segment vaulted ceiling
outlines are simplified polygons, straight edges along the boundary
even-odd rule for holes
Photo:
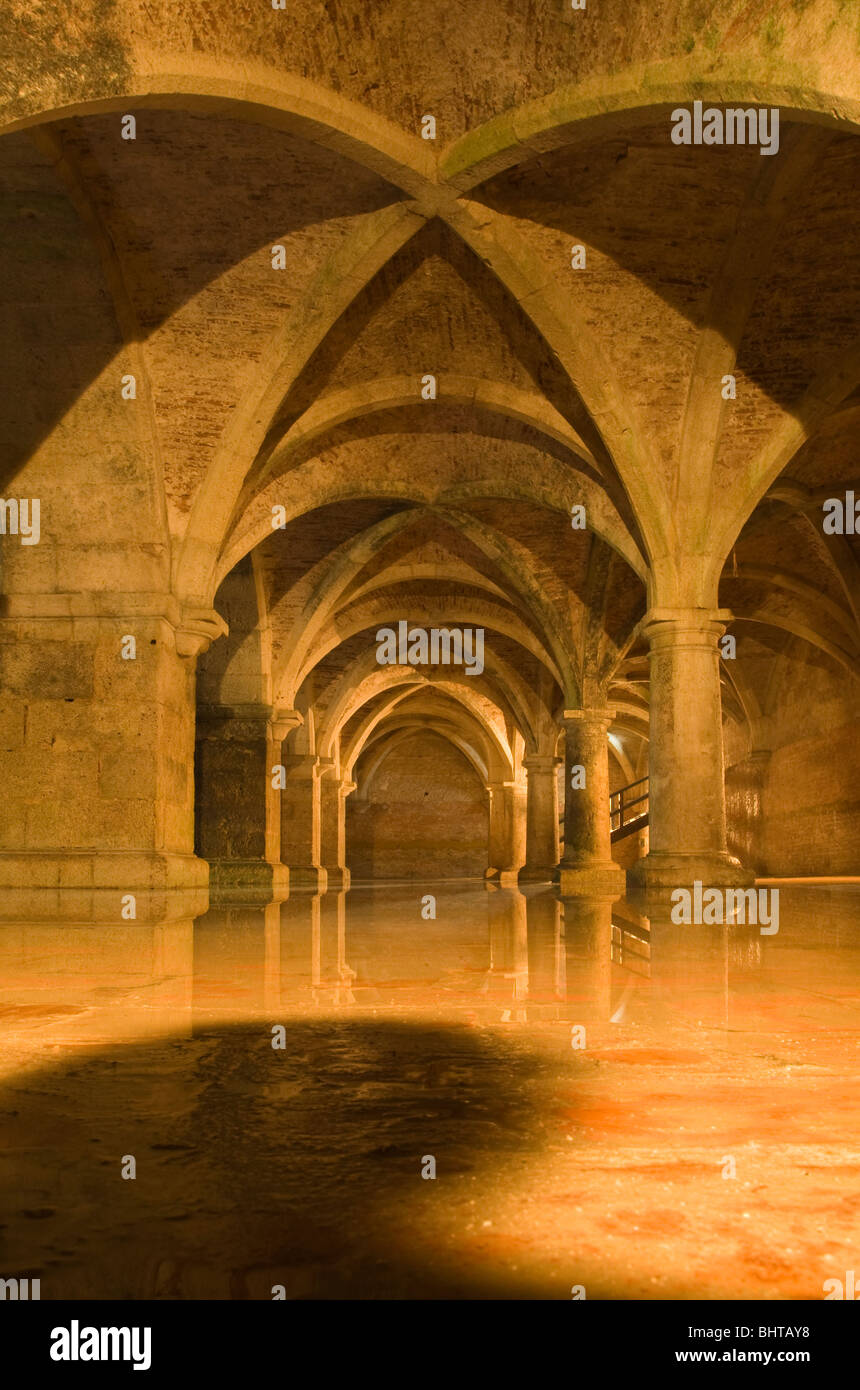
[[[86,487],[137,527],[151,567],[139,588],[165,583],[183,604],[218,607],[219,585],[253,553],[255,584],[272,640],[271,700],[278,706],[313,703],[320,735],[364,748],[371,728],[406,728],[412,718],[472,731],[486,764],[546,745],[564,707],[609,696],[631,747],[647,732],[647,662],[635,628],[649,604],[722,604],[733,610],[740,657],[725,673],[727,713],[740,720],[759,719],[774,696],[774,664],[801,647],[806,659],[855,676],[858,656],[858,539],[822,534],[821,501],[856,485],[860,367],[856,241],[860,200],[856,25],[839,0],[750,3],[593,4],[585,12],[512,0],[478,0],[464,7],[427,3],[181,4],[98,1],[52,10],[14,3],[0,164],[4,266],[4,489],[22,473],[65,478],[64,498],[86,544]],[[373,633],[400,620],[486,628],[488,660],[478,679],[432,670],[403,688],[375,667]],[[780,154],[764,158],[755,147],[677,147],[669,141],[669,111],[693,98],[780,106]],[[137,379],[135,407],[118,396],[124,373]],[[135,114],[136,139],[122,139],[122,114]],[[574,506],[586,507],[587,529],[570,525]],[[420,138],[425,115],[435,118],[436,140]],[[722,397],[724,375],[736,377],[736,399]],[[572,268],[572,247],[585,247],[585,267]]]

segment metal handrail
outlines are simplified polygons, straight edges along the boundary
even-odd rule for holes
[[[647,815],[647,810],[634,816],[626,816],[626,812],[631,808],[649,800],[649,792],[648,787],[649,779],[647,775],[609,794],[609,805],[611,829],[616,830],[633,821],[641,819],[643,815]],[[625,794],[642,785],[646,789],[637,796],[631,798]],[[561,826],[564,822],[564,808],[559,811],[558,819]],[[614,817],[619,817],[617,824]]]
[[[633,815],[628,814],[632,808],[648,802],[649,794],[648,786],[649,778],[645,775],[610,794],[609,803],[611,830],[616,831],[647,814],[647,807]]]

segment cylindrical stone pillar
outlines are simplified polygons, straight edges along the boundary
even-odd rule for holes
[[[283,763],[286,773],[286,782],[281,794],[281,858],[290,868],[290,886],[311,887],[324,892],[327,885],[327,875],[321,861],[321,803],[320,780],[330,764],[323,764],[315,754],[298,754],[283,756]]]
[[[195,811],[197,850],[209,863],[211,901],[248,901],[284,897],[288,889],[288,875],[280,859],[277,792],[272,785],[273,766],[279,755],[279,746],[272,737],[271,710],[265,706],[240,708],[203,706],[197,712],[195,767],[196,793]]]
[[[723,610],[689,609],[680,610],[656,609],[647,614],[642,629],[650,644],[649,853],[628,872],[633,884],[660,890],[688,886],[697,880],[716,886],[740,886],[751,883],[755,877],[730,856],[727,850],[723,751],[718,641],[730,615]]]
[[[565,748],[564,854],[560,864],[559,885],[562,896],[579,893],[598,894],[615,891],[620,894],[624,888],[624,871],[612,860],[609,803],[610,789],[607,732],[615,712],[605,707],[564,711]]]
[[[328,889],[347,889],[350,885],[350,871],[346,865],[346,797],[356,789],[356,783],[335,775],[333,770],[327,775],[323,775],[321,783],[321,856],[323,866],[326,870]]]
[[[519,881],[548,881],[552,879],[558,862],[558,799],[556,770],[561,760],[550,754],[531,754],[522,761],[527,773],[526,824],[526,863],[519,873]]]
[[[524,787],[514,781],[497,781],[487,784],[490,799],[489,818],[488,865],[486,876],[506,887],[516,883],[517,873],[523,861],[524,851],[525,806]]]

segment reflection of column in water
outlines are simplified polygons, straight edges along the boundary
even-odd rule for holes
[[[4,922],[0,928],[0,978],[15,1006],[50,1018],[50,1041],[55,1044],[127,1041],[160,1035],[190,1036],[193,957],[193,921],[175,918],[162,923],[142,921],[84,924]]]
[[[194,1012],[213,1011],[221,1015],[266,1014],[266,963],[267,957],[266,908],[249,907],[213,907],[194,924]]]
[[[655,999],[674,1012],[725,1023],[729,1020],[731,986],[745,975],[758,971],[761,964],[761,940],[757,925],[738,923],[703,925],[676,923],[671,920],[672,902],[661,899],[648,904],[651,927],[651,977],[655,985]]]
[[[346,961],[346,890],[327,891],[321,902],[321,942],[319,968],[319,984],[330,989],[332,1002],[338,1004],[355,1002],[350,985],[355,976]]]
[[[271,902],[264,910],[264,1005],[267,1012],[271,1013],[277,1010],[280,1004],[280,994],[281,964],[280,953],[281,921],[280,902]]]
[[[487,980],[487,988],[518,1000],[526,998],[528,990],[528,973],[529,969],[527,911],[525,895],[514,887],[491,890],[488,896],[488,907],[490,954],[490,967]]]
[[[312,984],[314,957],[314,920],[318,923],[320,910],[320,895],[304,891],[298,891],[281,904],[281,976],[282,998],[287,991],[306,991]]]
[[[614,897],[577,897],[562,899],[564,918],[564,940],[566,963],[566,996],[568,1003],[576,1004],[586,1016],[605,1021],[611,1015],[611,916]]]
[[[650,1005],[663,1016],[680,1015],[714,1023],[724,1023],[727,1016],[727,960],[728,936],[726,927],[676,923],[671,920],[671,904],[661,899],[648,902],[651,944],[650,975],[652,985]]]
[[[314,1002],[317,1002],[317,992],[321,979],[321,895],[315,893],[311,899],[311,917],[310,921],[311,933],[311,980]]]
[[[170,921],[163,924],[154,924],[149,929],[151,936],[152,986],[148,993],[147,1005],[152,1031],[178,1037],[191,1035],[192,1026],[193,972],[193,921]],[[139,960],[140,940],[135,937],[135,958]]]
[[[528,944],[528,982],[529,998],[534,1001],[553,1001],[565,997],[565,982],[566,976],[560,900],[554,892],[544,891],[528,896],[527,903]]]
[[[336,1002],[347,1004],[355,1003],[355,998],[352,988],[352,984],[356,977],[357,972],[350,967],[346,958],[347,943],[346,938],[347,892],[345,891],[339,895],[338,908],[338,928],[337,969],[339,988]]]

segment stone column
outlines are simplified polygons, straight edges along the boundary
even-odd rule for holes
[[[691,886],[696,879],[713,886],[745,886],[755,877],[728,854],[727,845],[718,641],[731,614],[723,610],[691,609],[651,609],[640,629],[650,642],[649,853],[627,873],[631,886],[660,891]]]
[[[301,753],[281,757],[286,775],[286,783],[281,793],[281,858],[289,866],[291,886],[312,887],[321,892],[327,888],[327,875],[321,859],[321,779],[331,765],[330,761],[323,762],[316,754]]]
[[[202,705],[198,708],[195,767],[196,796],[195,809],[197,849],[210,864],[210,890],[213,901],[267,901],[286,896],[290,875],[280,859],[280,822],[277,793],[272,784],[273,770],[280,760],[280,747],[272,732],[271,709],[265,705],[225,706]]]
[[[609,802],[610,789],[607,733],[615,712],[604,707],[564,711],[565,759],[564,854],[560,864],[559,886],[562,895],[585,894],[624,893],[624,872],[612,859]],[[583,773],[574,779],[573,770],[580,767]]]
[[[351,875],[346,863],[346,799],[356,788],[357,783],[336,775],[333,764],[322,773],[321,788],[321,852],[322,862],[327,874],[327,886],[329,890],[349,888]]]
[[[558,801],[556,769],[561,759],[549,754],[531,754],[522,761],[527,771],[526,863],[519,873],[519,881],[543,882],[552,880],[558,861]]]
[[[486,877],[493,879],[502,886],[516,885],[518,871],[523,862],[525,832],[525,787],[514,781],[495,781],[487,785],[490,801],[489,812],[488,865]]]
[[[179,889],[194,890],[183,911],[187,916],[206,910],[209,866],[194,854],[194,746],[196,657],[225,627],[212,610],[185,618],[174,598],[116,593],[112,595],[8,595],[0,628],[0,783],[4,793],[0,822],[0,916],[32,915],[73,921],[162,919],[168,905],[153,898]]]

